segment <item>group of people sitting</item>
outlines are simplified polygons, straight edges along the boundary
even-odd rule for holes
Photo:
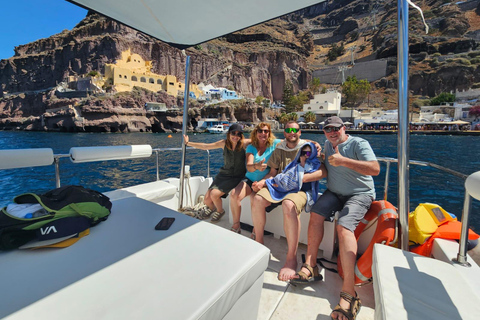
[[[211,217],[212,222],[218,222],[225,213],[222,204],[222,198],[230,194],[230,203],[233,220],[232,231],[240,233],[241,200],[250,195],[253,226],[252,239],[263,244],[266,219],[266,212],[281,204],[283,212],[285,234],[287,241],[287,252],[286,261],[279,274],[277,279],[294,283],[308,283],[322,280],[317,263],[317,253],[323,237],[324,223],[326,219],[332,219],[338,212],[338,219],[336,229],[338,235],[339,251],[344,276],[339,303],[332,312],[331,317],[335,319],[355,319],[361,307],[361,302],[354,289],[355,277],[354,270],[357,252],[357,244],[354,231],[375,198],[373,177],[379,174],[380,168],[375,155],[370,145],[366,140],[346,134],[343,122],[338,116],[332,116],[326,120],[323,129],[326,139],[322,154],[322,147],[316,142],[301,139],[301,131],[297,122],[293,121],[285,123],[284,140],[276,139],[268,123],[262,122],[251,132],[250,139],[245,139],[242,126],[238,124],[230,125],[226,139],[211,143],[200,143],[190,142],[188,136],[183,137],[186,145],[205,150],[219,148],[223,148],[224,165],[214,179],[205,197],[205,206],[197,216],[204,219]],[[299,214],[304,210],[311,213],[308,228],[308,243],[306,261],[297,272],[297,251],[300,232]],[[327,178],[327,189],[323,194],[319,194],[319,180]]]

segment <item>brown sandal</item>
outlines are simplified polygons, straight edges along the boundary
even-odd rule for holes
[[[302,266],[302,268],[306,268],[309,272],[308,276],[305,272],[301,271],[300,271],[295,274],[299,277],[297,278],[292,278],[289,283],[298,284],[304,284],[313,282],[320,281],[324,278],[323,277],[320,273],[319,275],[319,270],[318,265],[316,265],[312,268],[309,264],[305,263]]]
[[[358,297],[357,293],[355,292],[356,297],[354,297],[348,293],[343,291],[340,293],[340,297],[344,299],[346,301],[350,303],[350,308],[347,310],[343,308],[338,303],[337,305],[332,312],[338,312],[342,314],[348,318],[350,320],[355,320],[360,310],[361,306],[361,301]],[[330,318],[334,319],[333,317]]]

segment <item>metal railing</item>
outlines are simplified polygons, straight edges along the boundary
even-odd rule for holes
[[[71,154],[54,154],[55,176],[55,184],[57,189],[61,186],[60,175],[60,158],[69,158]],[[156,180],[159,181],[160,179],[160,164],[159,155],[161,152],[174,151],[182,151],[182,148],[156,148],[151,150],[155,153],[156,161]],[[210,176],[210,151],[208,150],[197,149],[190,147],[188,147],[185,149],[194,150],[206,151],[207,155],[207,178],[211,177]],[[103,161],[108,161],[107,159]]]
[[[471,211],[471,198],[467,190],[465,190],[465,196],[464,205],[461,218],[462,226],[459,244],[459,251],[457,257],[457,259],[453,259],[454,262],[459,264],[463,266],[471,266],[467,261],[467,245],[469,225],[469,219]],[[414,160],[410,160],[408,165],[415,165],[434,168],[450,174],[465,180],[467,179],[468,175],[464,174],[448,168],[438,165],[434,163]],[[381,157],[377,157],[378,161],[386,163],[386,169],[384,187],[384,200],[387,200],[388,194],[389,181],[390,169],[390,164],[398,161],[398,159],[392,158]],[[408,234],[403,236],[408,238]],[[408,216],[407,219],[408,222]]]

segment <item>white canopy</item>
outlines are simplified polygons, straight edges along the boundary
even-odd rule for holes
[[[160,40],[180,48],[188,47],[252,26],[307,7],[320,3],[326,0],[245,0],[239,1],[217,0],[179,0],[175,1],[155,0],[66,0],[111,18]]]

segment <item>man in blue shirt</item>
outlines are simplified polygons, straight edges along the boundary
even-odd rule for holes
[[[332,116],[325,121],[324,132],[327,139],[324,150],[325,154],[325,165],[327,173],[327,189],[312,207],[308,230],[308,245],[305,263],[292,282],[302,283],[322,280],[316,262],[318,249],[323,237],[325,219],[330,219],[338,211],[338,219],[336,228],[339,242],[339,254],[342,264],[344,279],[340,296],[341,300],[330,316],[334,319],[354,319],[360,308],[361,304],[354,289],[355,277],[354,270],[357,252],[357,243],[354,233],[355,229],[368,210],[375,197],[374,183],[372,176],[378,175],[380,171],[380,166],[370,145],[366,140],[346,134],[345,127],[342,120],[336,116]]]

